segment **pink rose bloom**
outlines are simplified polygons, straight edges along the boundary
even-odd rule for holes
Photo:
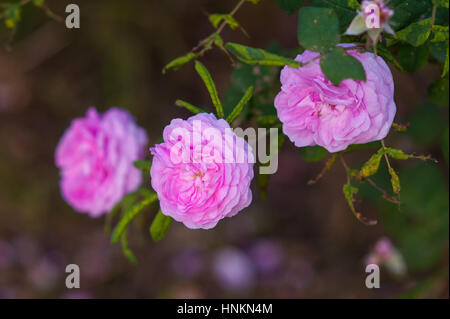
[[[318,59],[298,69],[287,66],[281,71],[281,92],[276,96],[274,104],[277,110],[278,116],[283,124],[283,131],[297,147],[319,145],[325,148],[330,152],[337,152],[345,149],[351,144],[362,144],[383,139],[388,133],[393,121],[396,111],[396,106],[393,98],[394,92],[394,87],[392,75],[387,65],[381,57],[376,57],[370,52],[360,53],[354,50],[347,51],[362,63],[366,74],[366,81],[356,81],[352,79],[343,80],[337,88],[322,73]],[[307,51],[297,56],[296,61],[306,62],[317,56],[316,52]]]
[[[111,210],[121,199],[124,195],[134,190],[140,185],[142,177],[141,171],[133,166],[133,162],[143,157],[147,140],[146,132],[136,125],[130,113],[120,108],[112,108],[102,115],[97,113],[96,108],[90,108],[87,112],[86,117],[73,120],[70,127],[65,132],[57,147],[55,157],[56,165],[61,169],[61,184],[62,194],[66,201],[76,210],[96,217]]]
[[[212,114],[200,113],[186,120],[178,119],[173,119],[169,125],[165,127],[163,134],[164,142],[150,149],[154,156],[151,171],[151,180],[153,189],[157,192],[162,213],[175,219],[191,229],[211,229],[224,217],[232,217],[251,203],[252,195],[250,188],[250,184],[253,177],[253,157],[250,147],[245,140],[235,135],[226,121],[222,119],[218,119]]]

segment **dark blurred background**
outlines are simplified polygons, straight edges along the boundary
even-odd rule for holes
[[[153,243],[147,231],[155,209],[148,209],[134,221],[129,232],[129,243],[138,260],[138,266],[133,266],[123,257],[120,245],[111,245],[109,236],[104,233],[105,217],[92,219],[71,209],[60,196],[58,171],[54,164],[54,151],[59,139],[74,117],[83,116],[87,108],[92,105],[103,111],[114,105],[129,109],[149,134],[150,144],[158,142],[163,128],[174,117],[188,118],[189,112],[174,106],[177,97],[208,108],[209,96],[191,64],[162,76],[161,69],[170,60],[189,51],[201,39],[213,32],[206,13],[227,13],[238,1],[190,0],[156,1],[80,1],[81,29],[69,30],[32,6],[25,6],[17,32],[8,49],[9,33],[3,24],[0,28],[0,92],[0,298],[193,298],[197,297],[350,298],[448,297],[448,215],[449,211],[448,166],[442,151],[443,139],[448,153],[448,107],[437,106],[427,99],[427,88],[441,74],[439,65],[431,63],[415,74],[400,73],[391,66],[396,87],[397,123],[411,123],[406,133],[391,132],[385,143],[409,153],[430,154],[440,162],[414,160],[393,162],[402,183],[402,209],[383,200],[380,193],[363,185],[358,195],[357,209],[378,220],[378,226],[366,226],[355,219],[348,207],[342,192],[346,177],[340,162],[317,184],[308,187],[307,181],[319,173],[324,163],[305,163],[298,150],[287,140],[280,155],[278,172],[270,178],[267,201],[262,201],[255,184],[252,205],[233,218],[223,220],[212,231],[192,230],[174,222],[166,237],[160,243]],[[275,0],[262,0],[259,5],[246,4],[236,15],[250,38],[238,31],[224,30],[223,39],[256,47],[266,47],[275,41],[283,48],[295,50],[297,17],[279,9]],[[381,265],[381,289],[365,288],[365,261],[380,238],[388,238],[394,247],[393,259]],[[225,54],[216,49],[201,58],[211,72],[222,96],[229,86],[233,67]],[[65,266],[71,263],[79,264],[81,271],[81,288],[69,290],[65,286]],[[373,153],[374,149],[357,151],[345,158],[356,169]],[[384,164],[375,179],[380,186],[390,191],[389,176]],[[67,1],[48,1],[48,7],[64,18]]]

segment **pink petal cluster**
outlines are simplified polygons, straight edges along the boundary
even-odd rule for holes
[[[175,219],[191,229],[211,229],[224,217],[232,217],[251,203],[252,195],[250,188],[250,184],[253,177],[253,157],[250,147],[245,140],[234,134],[226,120],[218,119],[212,114],[201,113],[185,120],[179,119],[173,119],[169,125],[165,127],[163,134],[164,142],[150,149],[154,156],[151,169],[151,181],[153,189],[157,192],[162,213]],[[241,155],[243,160],[233,161],[226,158],[226,152]],[[182,162],[175,155],[174,148],[188,155]],[[217,134],[213,137],[207,132],[212,130]]]
[[[378,12],[375,12],[374,7],[375,5],[377,7],[378,11],[380,26],[384,26],[394,14],[394,10],[390,9],[387,5],[387,1],[383,0],[363,0],[361,4],[362,13],[363,13],[365,18],[369,17],[372,18],[372,23],[374,23],[376,18],[376,17],[372,16]]]
[[[330,152],[337,152],[345,149],[351,144],[362,144],[383,139],[388,133],[393,121],[396,111],[396,106],[394,100],[394,85],[392,75],[385,61],[380,57],[368,52],[361,53],[354,50],[347,50],[350,54],[361,62],[365,70],[366,76],[366,81],[356,81],[352,79],[343,80],[337,88],[325,76],[321,70],[318,58],[298,69],[287,66],[281,71],[281,79],[282,87],[274,102],[278,115],[283,125],[283,131],[297,147],[319,145],[325,148]],[[307,51],[297,56],[296,61],[306,62],[318,56],[316,52]]]
[[[393,274],[403,276],[406,272],[406,264],[404,259],[402,255],[398,249],[393,245],[389,238],[385,237],[381,237],[377,242],[365,260],[365,265],[373,264],[382,265],[386,266],[389,271]]]
[[[143,157],[147,140],[146,132],[136,124],[130,113],[120,108],[112,108],[103,114],[98,114],[95,108],[90,108],[84,118],[74,119],[57,146],[55,157],[55,161],[61,172],[61,188],[63,197],[77,211],[96,217],[111,210],[121,199],[124,195],[134,190],[140,185],[142,177],[141,171],[133,166],[133,162]]]

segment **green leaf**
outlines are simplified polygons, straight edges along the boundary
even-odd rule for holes
[[[227,122],[230,124],[241,114],[244,107],[249,101],[251,98],[253,94],[254,88],[253,86],[250,86],[247,90],[242,98],[239,102],[235,107],[231,113],[227,118]]]
[[[303,4],[303,0],[277,0],[277,2],[280,8],[285,11],[291,14],[295,13],[302,5]]]
[[[258,125],[262,127],[272,127],[277,124],[281,124],[281,123],[276,115],[262,115],[257,118]]]
[[[447,75],[449,71],[449,47],[447,42],[446,56],[444,64],[444,67],[442,72],[441,77],[443,77]]]
[[[434,6],[435,5],[440,6],[445,8],[449,8],[449,0],[432,0]]]
[[[449,40],[449,27],[447,26],[433,25],[431,28],[433,32],[433,37],[431,40],[431,42],[444,42]]]
[[[167,70],[171,69],[175,69],[175,70],[187,63],[196,58],[197,56],[195,53],[191,52],[183,56],[181,56],[175,59],[170,62],[163,68],[162,73],[165,74]]]
[[[113,219],[121,209],[127,209],[131,206],[135,199],[139,190],[128,194],[124,196],[120,202],[115,205],[112,209],[107,215],[105,223],[105,233],[108,234],[111,232],[111,224]]]
[[[419,19],[423,15],[431,10],[432,5],[429,1],[407,0],[391,0],[389,5],[394,11],[394,15],[391,20],[391,24],[395,30],[399,30],[414,22]]]
[[[431,55],[438,61],[444,63],[446,58],[446,50],[448,45],[444,42],[432,42],[434,43],[429,43],[428,45]]]
[[[313,0],[312,3],[313,6],[318,7],[332,8],[336,13],[338,17],[339,21],[340,32],[343,33],[347,28],[355,16],[356,14],[356,10],[361,6],[357,0]]]
[[[33,5],[37,7],[42,7],[43,3],[44,5],[44,0],[33,0]]]
[[[320,161],[326,157],[329,153],[326,149],[320,146],[306,146],[300,148],[300,152],[302,157],[304,161],[309,162],[315,162]]]
[[[250,64],[255,64],[267,66],[283,66],[288,65],[292,67],[298,67],[302,64],[294,60],[270,53],[262,49],[253,48],[235,43],[228,42],[225,47],[240,60],[245,63]]]
[[[131,264],[136,265],[137,263],[136,257],[135,256],[128,246],[127,234],[127,230],[126,229],[121,237],[121,246],[124,256],[128,259]]]
[[[258,4],[261,0],[247,0],[245,1],[250,2],[254,4]]]
[[[133,164],[136,168],[140,169],[147,173],[148,171],[149,173],[152,163],[151,161],[142,160],[138,160],[133,163]]]
[[[431,100],[436,104],[440,106],[449,106],[449,79],[447,78],[439,78],[439,79],[432,83],[428,90],[429,95]]]
[[[443,130],[448,122],[442,114],[442,108],[430,102],[425,102],[414,109],[414,111],[407,117],[406,121],[410,123],[410,127],[406,133],[409,136],[413,139],[415,143],[425,145],[435,145],[436,141],[439,140]]]
[[[164,238],[170,226],[172,221],[171,217],[165,215],[159,210],[154,219],[150,227],[150,233],[154,241],[159,241]]]
[[[385,60],[393,64],[398,70],[402,72],[404,71],[402,66],[401,65],[390,51],[381,44],[377,44],[377,51],[378,55],[382,57]]]
[[[214,39],[214,44],[220,48],[220,49],[225,50],[224,46],[224,42],[222,38],[219,34],[215,34]]]
[[[343,152],[346,153],[356,151],[362,149],[372,149],[379,148],[379,142],[377,141],[373,141],[375,142],[371,142],[363,144],[352,144],[347,147]]]
[[[360,171],[358,175],[361,177],[365,178],[369,177],[373,175],[377,172],[379,168],[380,162],[384,154],[382,147],[381,149],[379,149],[377,153],[373,154],[369,160],[364,164]]]
[[[356,10],[356,9],[360,8],[360,2],[359,4],[358,0],[344,0],[347,2],[347,6],[354,10]]]
[[[218,27],[222,20],[226,21],[226,24],[229,25],[232,30],[234,30],[240,26],[238,22],[234,17],[229,14],[212,14],[210,15],[209,16],[209,21],[210,21],[214,28],[218,28]]]
[[[401,30],[396,33],[397,39],[408,43],[415,47],[417,47],[425,43],[431,34],[431,30],[432,22],[430,18],[412,24]]]
[[[149,194],[141,201],[131,206],[128,210],[124,211],[123,216],[119,222],[116,226],[113,231],[112,238],[112,243],[117,242],[119,238],[123,235],[129,224],[137,214],[138,214],[147,206],[151,204],[157,200],[157,194],[149,192]]]
[[[196,61],[195,65],[195,69],[202,79],[209,93],[214,106],[215,106],[217,115],[220,119],[224,117],[224,113],[222,104],[219,98],[215,83],[214,82],[209,72],[206,68],[201,62],[197,61]]]
[[[427,294],[435,288],[436,283],[439,283],[438,278],[430,278],[423,280],[417,284],[412,288],[403,293],[399,296],[396,298],[401,299],[426,299]]]
[[[359,61],[355,58],[347,53],[344,48],[336,47],[330,52],[326,54],[321,56],[320,61],[320,65],[322,70],[325,75],[334,85],[338,86],[342,80],[350,78],[357,81],[366,81],[366,76],[365,71],[363,67]]]
[[[179,99],[174,103],[178,106],[183,107],[195,114],[203,113],[207,113],[207,111],[199,107],[193,105],[189,103]]]
[[[398,51],[397,58],[399,62],[405,70],[411,73],[414,73],[418,71],[427,63],[429,55],[429,51],[426,45],[415,47],[410,45],[406,44],[401,46]]]
[[[312,51],[321,52],[325,52],[339,43],[340,38],[339,23],[338,18],[333,9],[312,7],[303,7],[299,12],[297,33],[299,44],[304,48]]]
[[[248,105],[243,111],[243,115],[252,112],[262,115],[276,115],[276,110],[273,101],[278,92],[275,83],[279,83],[279,67],[266,66],[247,64],[240,61],[237,61],[234,66],[230,81],[231,83],[227,90],[226,90],[222,100],[225,115],[228,116],[233,111],[234,107],[238,104],[246,90],[251,86],[255,87],[253,96]]]
[[[384,204],[379,208],[383,213],[383,221],[387,234],[393,238],[404,256],[409,270],[414,271],[427,271],[441,261],[445,263],[445,253],[448,246],[449,230],[449,200],[448,183],[445,172],[438,165],[419,164],[405,167],[400,172],[402,179],[402,211],[400,215],[395,208]]]
[[[444,131],[442,139],[442,151],[446,162],[449,164],[449,127],[448,125]]]
[[[5,23],[6,27],[10,29],[14,29],[18,26],[17,25],[21,18],[21,9],[20,5],[16,4],[12,4],[14,5],[11,5],[6,9],[4,13]]]

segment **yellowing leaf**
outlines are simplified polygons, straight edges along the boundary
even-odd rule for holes
[[[354,207],[354,203],[355,199],[354,200],[354,195],[358,193],[359,189],[353,186],[349,183],[348,183],[343,186],[343,192],[349,206],[352,212],[357,219],[363,223],[367,225],[376,225],[377,221],[373,220],[369,220],[362,216],[361,213],[357,212]]]
[[[365,178],[369,177],[373,175],[377,172],[379,168],[380,162],[384,154],[382,148],[377,151],[377,153],[373,154],[369,160],[364,164],[359,173],[359,176]]]
[[[407,154],[405,153],[401,150],[388,147],[386,147],[385,150],[386,154],[391,157],[395,159],[401,160],[414,159],[428,160],[432,160],[431,156],[427,155],[419,155]]]
[[[222,22],[220,21],[225,21],[230,27],[230,28],[234,30],[239,27],[239,23],[238,22],[234,17],[229,14],[211,14],[209,17],[209,19],[214,28],[218,28],[219,24]]]
[[[391,176],[391,183],[393,190],[394,193],[396,194],[400,193],[401,188],[400,183],[400,182],[399,178],[394,169],[390,167],[389,170],[389,172]]]

